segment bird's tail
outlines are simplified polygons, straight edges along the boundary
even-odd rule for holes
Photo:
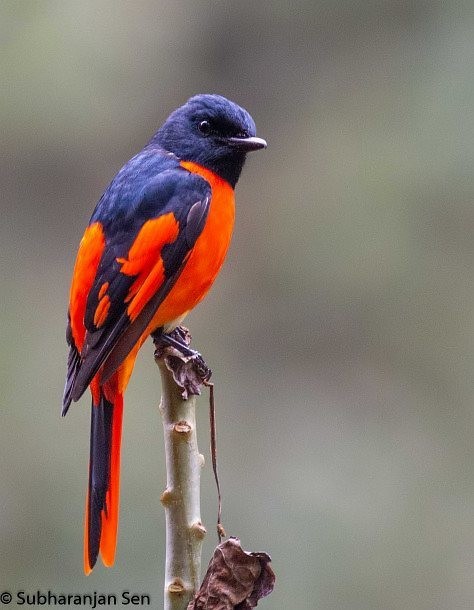
[[[85,515],[84,548],[84,570],[87,575],[92,571],[100,551],[104,565],[110,567],[114,564],[118,526],[120,473],[120,453],[123,409],[123,394],[118,391],[117,376],[115,373],[103,387],[94,379],[91,385],[92,393],[90,448],[89,481]]]

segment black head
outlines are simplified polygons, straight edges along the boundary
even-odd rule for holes
[[[174,111],[155,135],[152,142],[173,153],[182,160],[195,162],[213,171],[226,180],[234,187],[240,175],[247,153],[267,146],[263,139],[255,137],[256,131],[255,123],[247,111],[222,96],[207,94],[200,94],[189,99],[186,104]]]

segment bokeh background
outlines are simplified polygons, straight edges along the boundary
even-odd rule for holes
[[[97,199],[120,166],[141,148],[172,109],[197,92],[219,92],[250,110],[269,149],[251,156],[237,189],[238,212],[235,235],[227,263],[210,296],[187,320],[197,346],[214,370],[218,407],[220,466],[225,525],[248,549],[269,551],[278,578],[275,591],[260,607],[306,610],[450,610],[474,608],[473,407],[474,122],[473,117],[474,8],[472,2],[303,0],[283,1],[31,1],[0,3],[2,148],[1,287],[0,585],[7,590],[120,593],[124,589],[152,595],[152,607],[161,608],[164,555],[164,515],[158,499],[165,480],[159,401],[160,385],[151,343],[143,349],[127,394],[124,432],[121,523],[116,566],[111,571],[99,566],[88,579],[82,575],[82,526],[89,443],[89,398],[83,398],[63,421],[59,415],[67,352],[64,337],[69,282],[78,242]],[[204,567],[213,551],[216,496],[208,458],[203,475],[202,514],[209,531],[203,555]],[[199,400],[200,449],[208,456],[207,401]]]

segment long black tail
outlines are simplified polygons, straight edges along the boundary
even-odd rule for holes
[[[106,398],[101,387],[100,401],[97,406],[92,403],[91,416],[89,481],[87,498],[84,540],[84,569],[86,574],[90,573],[96,562],[100,550],[104,564],[110,567],[114,563],[117,535],[119,496],[120,451],[123,405],[123,397],[116,392],[112,402]]]

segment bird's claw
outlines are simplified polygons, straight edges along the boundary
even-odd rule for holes
[[[212,370],[207,365],[201,354],[189,347],[191,336],[187,328],[183,327],[177,327],[171,334],[162,334],[153,338],[156,347],[155,354],[155,359],[159,360],[163,359],[167,367],[171,372],[175,381],[183,390],[182,395],[183,399],[187,399],[189,395],[197,395],[201,393],[201,387],[209,382],[212,374]]]

